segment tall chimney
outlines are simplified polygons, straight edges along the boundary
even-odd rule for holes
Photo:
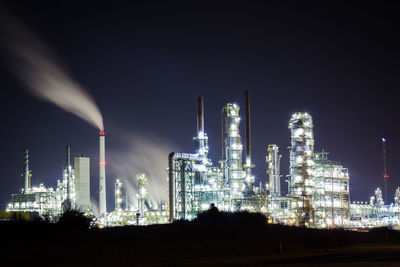
[[[104,131],[100,131],[99,135],[100,135],[100,150],[99,171],[99,201],[100,217],[102,217],[106,216],[107,209],[106,208],[106,185],[105,164],[106,164],[105,157],[105,133]]]
[[[204,133],[204,100],[202,96],[198,96],[200,97],[197,97],[197,128],[198,134],[200,131]]]
[[[245,105],[246,111],[246,163],[247,165],[251,165],[251,132],[250,113],[250,94],[249,90],[247,90],[245,91],[245,95],[246,107]]]
[[[253,189],[254,177],[252,174],[252,168],[254,168],[254,165],[252,164],[251,157],[251,129],[250,108],[250,93],[247,89],[245,92],[245,96],[246,104],[245,106],[246,110],[246,162],[245,166],[246,176],[245,180],[247,189],[247,192],[251,194],[253,193]]]
[[[29,150],[27,149],[25,149],[23,154],[24,158],[23,166],[24,168],[24,193],[27,194],[29,187]]]
[[[70,147],[71,146],[67,145],[66,150],[66,154],[67,172],[67,199],[70,200],[70,189],[71,171],[70,154]]]

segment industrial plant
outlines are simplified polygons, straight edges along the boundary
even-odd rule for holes
[[[368,203],[351,201],[350,190],[350,171],[337,161],[328,158],[329,153],[324,151],[314,151],[313,117],[305,112],[296,112],[289,119],[288,126],[291,136],[289,148],[289,172],[285,177],[281,173],[281,161],[280,148],[275,144],[271,144],[266,147],[266,159],[267,171],[264,178],[259,178],[267,183],[256,183],[253,171],[255,166],[252,161],[250,92],[245,90],[245,134],[243,143],[240,128],[242,120],[240,106],[236,103],[227,103],[221,108],[222,136],[222,145],[220,161],[213,163],[208,155],[209,149],[204,120],[204,97],[197,97],[197,134],[193,139],[196,148],[193,153],[173,152],[165,156],[166,175],[157,179],[168,179],[168,202],[153,208],[148,202],[147,177],[145,173],[136,173],[137,193],[135,197],[138,204],[130,208],[127,190],[120,180],[115,180],[114,195],[115,204],[113,211],[107,211],[106,166],[105,131],[101,128],[99,139],[99,210],[96,215],[96,223],[101,226],[142,225],[170,223],[176,220],[193,220],[201,212],[214,207],[221,211],[233,212],[238,211],[258,212],[265,215],[268,223],[281,224],[314,228],[337,228],[356,229],[389,226],[395,229],[400,229],[400,186],[396,191],[393,203],[388,203],[386,193],[386,181],[389,177],[386,172],[386,140],[382,137],[382,148],[384,163],[384,195],[378,187]],[[47,187],[42,184],[36,187],[31,186],[31,175],[29,167],[29,152],[26,148],[23,154],[24,164],[23,168],[24,186],[19,193],[11,195],[11,199],[5,210],[11,212],[35,212],[54,221],[67,209],[77,209],[89,214],[93,214],[90,198],[90,181],[95,178],[90,176],[90,158],[81,156],[74,158],[74,166],[71,162],[70,147],[66,148],[66,167],[62,174],[62,179],[58,180],[55,188]],[[283,189],[287,187],[287,194]]]

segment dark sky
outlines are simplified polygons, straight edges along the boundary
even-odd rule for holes
[[[126,141],[120,138],[122,132],[141,138],[151,136],[160,143],[167,143],[171,150],[193,152],[193,137],[196,132],[196,95],[205,96],[205,127],[209,137],[210,156],[215,164],[220,156],[220,110],[227,101],[244,104],[244,90],[250,89],[252,96],[252,120],[253,156],[256,166],[255,173],[258,180],[265,182],[265,159],[267,144],[278,144],[283,155],[282,174],[287,175],[290,138],[288,120],[294,111],[308,111],[314,118],[315,151],[330,151],[329,158],[338,161],[350,170],[351,200],[367,201],[375,188],[382,185],[381,136],[387,137],[388,172],[390,176],[388,198],[392,202],[395,187],[400,186],[400,169],[395,151],[400,151],[398,118],[399,98],[396,93],[400,84],[400,69],[399,8],[388,1],[333,2],[329,3],[272,1],[257,2],[243,1],[186,1],[181,3],[145,1],[107,1],[106,5],[96,1],[3,1],[2,6],[21,21],[57,54],[73,78],[93,96],[103,115],[107,136],[107,154],[126,150]],[[65,145],[71,144],[73,155],[85,154],[92,158],[92,194],[97,199],[98,178],[98,131],[86,122],[54,105],[35,98],[6,67],[4,56],[0,66],[0,86],[2,94],[0,107],[2,127],[0,133],[1,169],[0,204],[3,208],[10,196],[22,187],[22,151],[27,146],[30,150],[34,184],[43,183],[54,187],[65,164]],[[114,200],[112,187],[116,174],[109,168],[107,172],[108,184],[108,210],[112,209]],[[164,154],[166,166],[168,154]],[[241,132],[244,139],[244,127]]]

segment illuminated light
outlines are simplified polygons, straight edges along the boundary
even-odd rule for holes
[[[386,139],[382,137],[382,142],[384,142],[385,144],[386,140]]]
[[[206,203],[202,203],[201,205],[201,209],[204,210],[208,209],[209,207],[210,206]]]
[[[99,164],[100,165],[104,165],[108,164],[106,161],[102,162],[104,161],[100,161]]]
[[[389,175],[385,174],[384,177],[385,178],[389,178]]]
[[[204,135],[203,131],[199,131],[198,136],[200,138],[204,138]]]
[[[294,132],[294,136],[297,137],[302,136],[300,135],[304,134],[304,129],[302,128],[298,128],[300,129],[296,129]]]
[[[104,136],[105,134],[105,132],[104,131],[101,131],[100,130],[99,135]]]
[[[308,166],[311,166],[315,164],[313,160],[308,160],[306,161]]]
[[[236,181],[234,184],[233,182],[233,187],[234,189],[238,189],[239,187],[238,183]]]

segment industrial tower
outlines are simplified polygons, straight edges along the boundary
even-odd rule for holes
[[[383,171],[384,189],[384,203],[387,203],[387,180],[389,177],[388,173],[387,175],[386,160],[386,139],[382,137],[382,145],[383,163]]]

